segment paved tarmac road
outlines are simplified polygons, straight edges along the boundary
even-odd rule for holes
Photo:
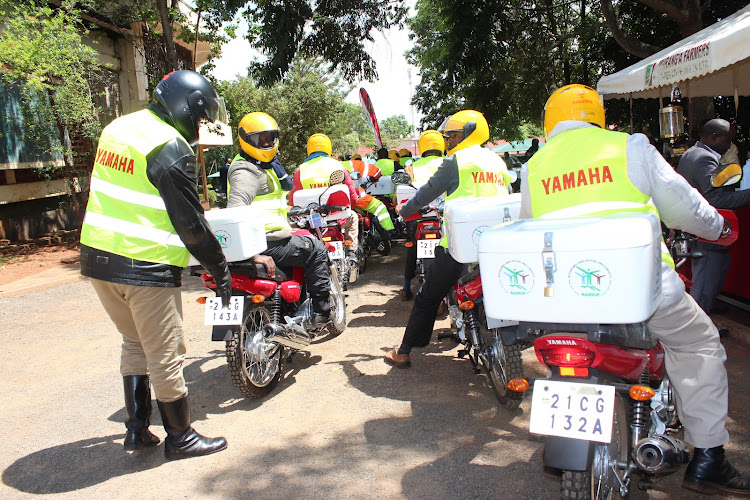
[[[0,471],[0,498],[152,498],[499,499],[558,498],[558,481],[541,474],[542,439],[528,434],[528,398],[518,411],[499,409],[485,376],[473,374],[469,361],[456,358],[458,347],[450,340],[436,341],[413,357],[412,370],[398,370],[385,365],[381,356],[400,340],[411,305],[394,297],[401,282],[403,247],[397,247],[391,257],[372,257],[368,272],[349,288],[348,327],[341,336],[318,342],[294,358],[277,390],[263,400],[245,400],[232,386],[225,364],[223,343],[210,342],[210,329],[202,325],[202,308],[194,300],[204,294],[199,279],[186,276],[183,297],[188,353],[186,369],[196,429],[210,436],[225,435],[230,443],[227,451],[204,457],[166,463],[162,446],[135,456],[122,452],[124,409],[119,368],[120,337],[105,314],[88,280],[79,280],[0,298]],[[727,448],[732,461],[742,470],[750,471],[748,411],[748,347],[734,340],[726,340],[731,387],[729,427],[733,440]],[[659,479],[649,498],[704,498],[679,488],[680,473]],[[524,353],[525,368],[531,372],[540,368],[529,349]],[[154,411],[152,430],[163,439],[159,416]],[[647,498],[637,490],[632,498]],[[437,327],[447,327],[445,319]]]

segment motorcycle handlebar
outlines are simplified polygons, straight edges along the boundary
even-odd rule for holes
[[[290,208],[287,214],[290,217],[296,217],[318,213],[326,215],[332,212],[343,211],[349,208],[348,206],[319,205],[309,205],[306,207],[294,206]]]

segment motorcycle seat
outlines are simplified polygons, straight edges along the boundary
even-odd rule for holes
[[[229,262],[229,270],[232,275],[243,275],[250,278],[271,279],[279,283],[290,279],[291,273],[291,269],[281,268],[277,267],[275,271],[275,277],[271,278],[269,277],[265,267],[252,261],[241,261],[237,262]]]

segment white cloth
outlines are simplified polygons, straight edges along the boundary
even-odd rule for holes
[[[626,148],[628,178],[638,190],[651,197],[651,201],[658,210],[661,219],[667,227],[682,230],[710,240],[718,238],[724,223],[723,218],[683,177],[676,173],[672,167],[650,143],[644,134],[635,134],[628,137]],[[671,267],[662,262],[662,299],[659,309],[671,306],[681,299],[685,291],[683,282]],[[522,199],[519,218],[531,218],[530,194],[528,187],[528,164],[524,164],[521,170],[521,189]],[[570,130],[595,126],[588,123],[579,121],[562,121],[555,126],[549,135],[548,141],[558,135]]]

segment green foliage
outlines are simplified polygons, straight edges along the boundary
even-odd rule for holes
[[[47,153],[56,156],[63,155],[70,167],[72,152],[60,138],[72,128],[90,138],[95,138],[100,130],[97,112],[93,100],[91,83],[97,79],[97,56],[95,51],[83,43],[82,38],[87,32],[81,23],[80,14],[72,2],[66,1],[58,8],[53,8],[45,1],[14,1],[0,0],[0,16],[4,23],[0,36],[0,66],[4,68],[0,75],[5,89],[20,85],[29,116],[35,118],[25,123],[28,135],[40,137],[50,134],[50,128],[57,128],[55,140],[37,141],[37,145],[48,144],[50,149]]]
[[[411,137],[412,133],[412,128],[403,114],[387,118],[379,124],[382,137],[384,143],[395,145],[398,139],[406,137]]]
[[[343,102],[348,90],[340,87],[337,79],[331,77],[309,62],[301,61],[295,63],[285,78],[268,88],[259,87],[256,81],[251,77],[240,78],[235,81],[222,83],[219,92],[225,98],[230,117],[230,124],[235,135],[240,120],[245,114],[255,111],[263,111],[274,117],[280,128],[279,159],[288,171],[292,172],[306,157],[306,141],[313,133],[325,133],[331,139],[334,155],[353,153],[372,136],[359,106]],[[235,140],[234,150],[230,155],[225,147],[208,150],[206,163],[214,162],[223,164],[222,157],[233,156],[239,151],[239,143]]]

